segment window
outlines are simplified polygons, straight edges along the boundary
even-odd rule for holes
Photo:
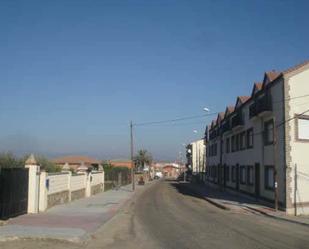
[[[225,165],[225,177],[226,181],[229,181],[230,179],[230,167],[227,165]]]
[[[209,145],[209,157],[212,157],[212,145]]]
[[[240,149],[243,150],[246,148],[246,132],[242,132],[239,136],[240,136]]]
[[[231,141],[232,143],[232,152],[235,152],[236,147],[235,140],[235,136],[232,136],[231,140],[232,139]]]
[[[247,184],[249,185],[253,185],[253,166],[248,166],[247,169]]]
[[[249,129],[247,131],[247,148],[253,148],[253,136],[254,136],[253,132],[253,128]]]
[[[240,166],[240,182],[241,184],[245,184],[246,182],[246,170],[245,166]]]
[[[309,116],[302,115],[297,118],[297,139],[300,140],[309,140]]]
[[[232,182],[235,182],[236,180],[236,170],[235,166],[232,166]]]
[[[213,166],[213,177],[216,178],[217,178],[217,166]]]
[[[235,136],[236,140],[236,146],[235,150],[238,151],[240,150],[240,134],[238,134]]]
[[[274,140],[274,125],[273,120],[271,120],[264,123],[264,145],[268,145],[273,144]]]
[[[265,173],[264,171],[265,176],[264,183],[265,189],[272,190],[274,190],[274,167],[272,166],[265,166]]]
[[[218,143],[214,144],[214,156],[218,155],[217,154],[217,144]]]
[[[230,151],[230,138],[227,138],[226,141],[226,153],[229,153]]]

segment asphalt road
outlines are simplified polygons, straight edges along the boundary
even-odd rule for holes
[[[239,214],[219,209],[215,207],[186,190],[185,186],[172,182],[166,181],[148,189],[138,200],[135,207],[137,220],[139,221],[152,239],[157,242],[160,248],[169,249],[192,248],[192,249],[203,248],[209,248],[216,249],[223,248],[238,249],[243,248],[247,249],[260,248],[278,248],[282,249],[301,248],[309,248],[309,227],[293,224],[254,214]]]
[[[0,249],[26,249],[30,248],[61,249],[96,249],[100,248],[119,249],[154,249],[158,248],[167,249],[179,249],[186,248],[190,249],[207,248],[216,249],[227,248],[231,249],[278,248],[282,249],[309,248],[309,227],[278,220],[255,214],[243,213],[221,210],[187,190],[186,186],[172,181],[159,181],[153,184],[146,186],[144,190],[139,192],[116,216],[107,223],[92,237],[91,241],[81,245],[67,243],[56,241],[16,241],[0,244]]]

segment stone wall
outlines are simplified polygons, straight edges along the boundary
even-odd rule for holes
[[[79,189],[81,190],[72,191],[71,194],[71,201],[73,201],[79,199],[84,198],[86,193],[86,189]]]
[[[53,206],[66,203],[69,202],[69,191],[64,191],[60,192],[48,195],[47,198],[47,208],[53,207]]]
[[[104,191],[106,191],[111,190],[114,186],[114,185],[113,181],[104,181]]]
[[[91,195],[94,195],[98,193],[102,192],[103,188],[103,185],[101,184],[96,184],[98,185],[91,186]]]

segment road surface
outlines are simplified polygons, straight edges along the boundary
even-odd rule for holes
[[[247,213],[237,213],[219,209],[211,204],[188,191],[185,186],[172,181],[160,181],[147,187],[144,191],[140,193],[109,222],[97,232],[91,241],[83,245],[78,245],[52,241],[16,241],[5,244],[0,244],[0,248],[49,248],[74,249],[78,248],[89,249],[99,248],[132,249],[141,248],[150,249],[154,248],[171,249],[192,248],[231,249],[278,248],[282,249],[303,248],[309,248],[309,227],[277,220],[260,215]]]

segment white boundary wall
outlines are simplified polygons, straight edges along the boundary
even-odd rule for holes
[[[42,171],[41,173],[39,170],[39,166],[35,165],[29,165],[29,170],[33,170],[33,174],[29,176],[29,182],[32,182],[29,185],[29,194],[30,198],[28,212],[33,213],[41,212],[45,211],[48,207],[59,204],[59,201],[57,204],[57,198],[61,199],[61,203],[63,203],[71,201],[71,193],[75,191],[81,190],[85,190],[85,197],[91,196],[91,187],[97,185],[102,184],[104,187],[104,172],[100,171],[88,174],[84,173],[72,176],[72,172],[66,172],[47,174],[49,173]],[[48,202],[52,197],[52,204]],[[104,190],[102,187],[102,191]]]
[[[78,190],[87,188],[86,187],[87,175],[85,174],[80,174],[78,175],[72,175],[71,180],[71,184],[70,191],[72,192]]]
[[[48,174],[47,177],[47,181],[49,181],[48,187],[47,190],[48,195],[64,191],[68,191],[69,189],[69,182],[70,174],[68,173],[62,173],[58,174]]]
[[[104,183],[104,173],[102,172],[95,172],[91,174],[92,177],[91,186],[97,185],[103,183]]]

